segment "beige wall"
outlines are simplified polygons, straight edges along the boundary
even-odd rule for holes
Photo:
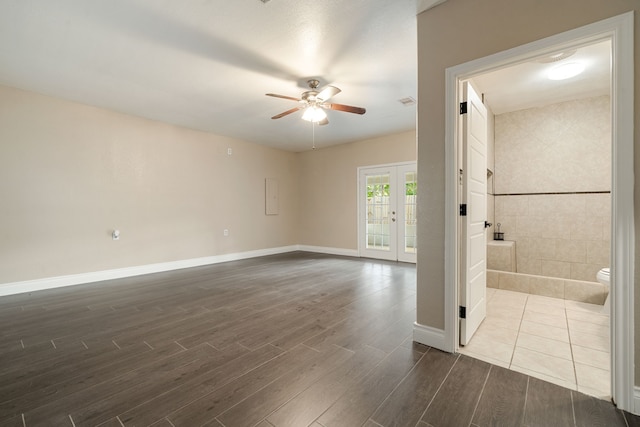
[[[169,125],[7,87],[0,86],[0,257],[0,286],[14,282],[219,255],[300,244],[352,250],[357,248],[356,196],[357,167],[362,166],[416,160],[416,135],[414,131],[299,153],[286,152],[239,140]],[[279,186],[279,215],[265,216],[265,178],[277,179]],[[121,231],[121,240],[113,241],[110,234],[115,227]],[[225,228],[231,232],[227,238],[222,235]]]
[[[298,154],[300,173],[299,187],[301,192],[299,211],[300,215],[299,230],[300,244],[307,245],[355,250],[358,246],[357,237],[357,167],[412,161],[416,161],[416,133],[412,131],[305,152]]]
[[[0,88],[0,268],[0,284],[42,278],[284,246],[298,243],[296,225],[298,204],[297,155],[225,137],[190,130],[5,87]],[[279,216],[265,216],[265,177],[279,180]],[[114,227],[121,229],[121,239],[113,242],[109,234]],[[224,228],[230,229],[230,237],[223,237]],[[233,150],[232,156],[227,156],[227,147]]]
[[[633,10],[640,11],[640,5],[637,0],[604,1],[600,0],[449,0],[418,16],[418,129],[419,209],[421,217],[418,230],[418,296],[417,319],[418,323],[440,329],[444,329],[444,255],[445,149],[445,72],[446,68],[480,58],[543,38]],[[635,110],[640,112],[640,17],[635,18]],[[636,320],[636,366],[640,364],[640,323]],[[640,204],[635,196],[636,233],[640,232]],[[635,141],[640,140],[640,114],[635,114]],[[640,171],[636,171],[636,196],[640,190]],[[636,319],[640,305],[640,292],[636,291]],[[636,270],[640,263],[640,250],[636,250]],[[636,165],[640,159],[640,150],[635,150]],[[636,373],[636,384],[640,384],[640,368]],[[636,242],[640,242],[640,236],[636,236]],[[636,282],[640,276],[636,274]]]

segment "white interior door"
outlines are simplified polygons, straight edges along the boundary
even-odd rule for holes
[[[361,168],[359,172],[359,250],[360,256],[380,259],[409,262],[416,262],[416,197],[417,181],[416,164],[411,164]]]
[[[460,345],[466,345],[486,316],[486,243],[485,222],[487,218],[487,197],[486,193],[487,165],[487,111],[481,100],[467,81],[463,86],[463,103],[466,103],[466,113],[461,112],[461,134],[463,138],[462,157],[462,204],[466,206],[466,215],[461,215],[461,236],[462,240],[460,262],[461,267],[460,278]]]

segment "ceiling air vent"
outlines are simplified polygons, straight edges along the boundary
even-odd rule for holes
[[[410,97],[406,97],[406,98],[399,99],[398,101],[405,106],[409,106],[414,105],[416,104],[416,100],[414,98]]]

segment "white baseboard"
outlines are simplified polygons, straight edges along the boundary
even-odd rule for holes
[[[447,347],[445,344],[445,331],[441,329],[434,328],[416,323],[414,323],[413,336],[413,340],[419,343],[444,351],[448,352]]]
[[[357,251],[345,249],[310,246],[291,245],[287,246],[205,257],[130,267],[61,276],[0,284],[0,296],[9,295],[90,283],[168,271],[215,264],[219,263],[297,251],[315,252],[335,255],[358,256]]]
[[[303,251],[318,253],[328,254],[333,255],[355,257],[359,257],[358,249],[350,249],[336,248],[315,246],[303,245],[298,245],[298,250]]]
[[[636,415],[640,416],[640,387],[636,386],[634,388],[634,398],[633,396],[634,404],[634,410],[628,412],[632,412],[635,416]]]
[[[298,250],[297,245],[265,249],[213,256],[130,267],[85,273],[53,277],[10,283],[0,284],[0,296],[29,292],[90,283],[113,279],[117,279],[142,275],[214,264],[231,261],[290,252]]]

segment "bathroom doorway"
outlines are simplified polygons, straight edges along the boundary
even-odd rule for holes
[[[471,340],[464,342],[465,332],[461,326],[459,352],[607,400],[611,398],[610,371],[608,285],[597,281],[597,272],[610,266],[611,146],[610,64],[611,41],[607,40],[573,49],[555,52],[524,63],[474,77],[470,81],[482,95],[487,112],[488,148],[485,189],[487,195],[486,220],[492,225],[486,233],[486,317]],[[570,66],[584,67],[583,72],[571,77],[552,75],[556,71]],[[524,86],[525,81],[535,81],[532,85]]]
[[[539,63],[541,59],[553,59],[567,55],[577,55],[571,51],[605,42],[611,43],[608,48],[613,62],[611,105],[609,116],[612,120],[613,149],[610,162],[613,179],[609,194],[606,190],[522,191],[518,193],[498,193],[498,189],[492,188],[495,207],[504,215],[504,200],[496,202],[497,197],[507,197],[526,196],[526,206],[533,205],[536,215],[532,215],[529,222],[524,218],[507,218],[506,223],[510,219],[515,221],[515,233],[520,223],[522,229],[528,228],[541,239],[553,239],[563,235],[562,223],[544,227],[547,222],[541,219],[543,211],[554,204],[559,204],[569,210],[566,216],[573,219],[568,225],[570,238],[572,229],[577,236],[581,226],[583,231],[588,232],[590,221],[584,212],[578,222],[576,213],[571,211],[571,203],[567,204],[557,203],[559,199],[550,196],[573,196],[574,201],[579,199],[584,201],[573,206],[577,209],[582,202],[586,210],[587,199],[594,195],[601,199],[599,203],[610,194],[613,217],[611,230],[610,261],[612,267],[611,316],[611,328],[610,361],[602,360],[603,365],[611,365],[611,395],[620,408],[633,408],[633,349],[631,328],[625,325],[632,324],[633,304],[628,302],[633,294],[630,283],[633,283],[633,227],[632,218],[633,206],[630,202],[633,192],[632,165],[633,141],[632,135],[633,121],[633,98],[626,95],[621,88],[633,80],[632,66],[624,67],[632,62],[632,36],[620,29],[632,27],[630,15],[617,17],[571,31],[498,54],[447,69],[447,78],[448,106],[447,113],[447,140],[452,143],[447,152],[447,185],[450,190],[447,201],[447,240],[451,246],[447,253],[446,300],[445,338],[445,342],[452,342],[454,350],[466,351],[460,347],[458,333],[459,314],[464,314],[463,307],[459,307],[460,264],[459,259],[465,255],[460,252],[458,208],[460,199],[452,189],[456,188],[459,181],[460,150],[457,144],[459,132],[458,118],[453,115],[451,106],[455,105],[456,111],[460,84],[488,73],[508,68],[515,65],[534,62]],[[516,312],[522,309],[520,321],[526,316],[525,309],[530,300],[531,306],[539,311],[558,312],[550,302],[553,296],[529,294],[521,291],[528,286],[523,279],[509,277],[504,280],[507,295],[500,296],[510,310]],[[525,267],[534,268],[537,262],[531,254],[536,251],[544,253],[544,248],[529,246],[527,256],[523,263]],[[587,311],[580,314],[571,313],[573,323],[579,327],[584,326],[593,315]],[[497,164],[487,172],[489,185],[498,185],[500,170]],[[577,257],[580,251],[577,245],[566,243],[563,254],[571,253],[571,257]],[[518,213],[518,206],[524,206],[523,198],[507,201],[509,209],[515,209],[514,215]],[[571,279],[571,265],[569,265],[569,278],[562,277],[563,285],[569,282],[570,293],[576,290],[574,281],[578,278]],[[581,159],[575,155],[563,170],[581,166]],[[533,336],[526,345],[530,347],[540,344],[542,340],[537,340],[533,330],[529,329],[527,333]],[[581,351],[577,342],[573,349],[568,329],[566,333],[569,338],[568,349],[572,353]],[[526,180],[520,180],[516,175],[508,179],[510,184],[526,184]],[[505,262],[512,260],[517,266],[518,258],[508,250]],[[557,307],[564,312],[567,320],[567,301],[556,297],[564,307]],[[546,281],[548,294],[554,286],[543,276],[536,281]],[[521,355],[518,363],[527,365],[532,359]],[[546,263],[546,273],[554,266],[560,269],[563,265]],[[527,121],[529,125],[528,130],[530,134],[539,131]],[[606,97],[606,94],[591,94],[591,98]],[[575,373],[580,369],[574,362],[570,362]],[[560,103],[579,102],[571,99],[557,101]],[[545,149],[553,151],[558,146],[551,144]],[[564,117],[562,112],[556,111],[556,119]],[[597,99],[593,101],[608,104],[606,99]],[[575,330],[572,334],[577,337],[581,331]],[[581,375],[583,385],[588,376]],[[538,196],[544,196],[547,200],[539,201]],[[490,101],[491,92],[487,92],[487,101]],[[578,380],[575,380],[575,389],[579,388]],[[517,137],[511,133],[508,133],[508,138]],[[573,388],[568,380],[564,385]],[[547,356],[556,357],[560,354],[548,354]],[[542,180],[538,179],[534,184],[541,184]],[[541,316],[554,314],[541,312]],[[541,323],[542,327],[548,329],[548,325]],[[507,117],[508,121],[513,121],[514,117]],[[529,108],[543,108],[539,105]],[[577,193],[575,194],[554,194],[556,193]],[[496,292],[501,291],[499,283]],[[560,336],[556,336],[558,342],[561,342]],[[594,394],[585,388],[583,391]],[[575,272],[580,274],[576,265]],[[528,197],[535,197],[532,202]],[[515,357],[512,352],[511,362]],[[503,229],[506,239],[507,231]],[[583,273],[590,269],[585,267]],[[487,277],[490,281],[496,278]],[[600,231],[607,225],[603,224]],[[592,253],[597,252],[592,247]],[[561,233],[556,236],[554,232]]]

